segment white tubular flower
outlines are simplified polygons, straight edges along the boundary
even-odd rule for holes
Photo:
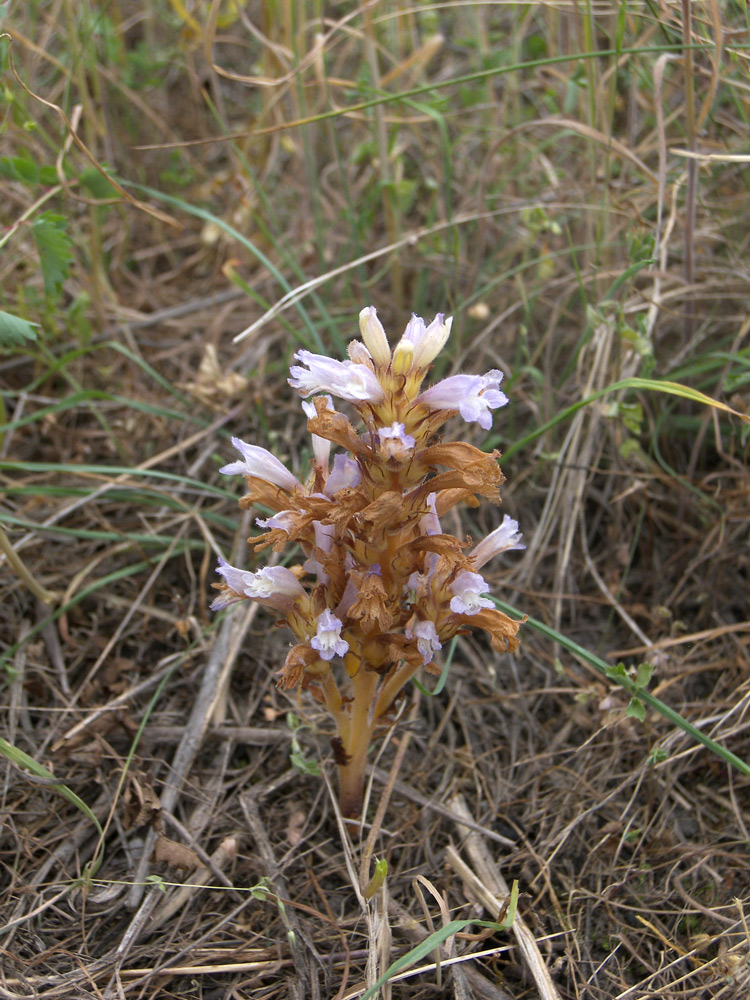
[[[503,376],[503,372],[492,370],[482,376],[461,374],[447,377],[418,396],[416,402],[422,403],[431,409],[444,410],[458,410],[466,422],[478,422],[483,429],[488,430],[492,427],[492,417],[490,411],[507,404],[508,399],[498,388]]]
[[[330,454],[331,445],[330,441],[315,434],[311,434],[315,464],[316,467],[327,473]],[[303,410],[308,419],[313,419],[317,416],[317,412],[314,403],[302,400],[301,404]],[[335,412],[330,395],[325,395],[325,399],[327,403],[326,409],[331,412]]]
[[[304,591],[297,578],[290,570],[280,566],[264,567],[255,572],[241,570],[228,564],[224,559],[220,558],[217,572],[221,575],[232,593],[220,595],[212,604],[212,610],[219,610],[245,597],[257,600],[282,612],[288,612],[295,601],[304,595]]]
[[[419,524],[420,532],[425,535],[431,535],[440,534],[442,530],[436,510],[436,493],[430,493],[427,498],[427,504],[430,511],[420,518]]]
[[[387,458],[394,458],[401,461],[406,460],[413,452],[416,442],[413,436],[405,433],[405,425],[400,422],[394,422],[390,427],[382,427],[377,431],[380,451]]]
[[[417,621],[413,628],[408,626],[405,630],[405,635],[407,639],[416,638],[418,649],[423,658],[424,665],[430,664],[434,657],[434,653],[439,651],[443,647],[439,640],[434,622],[427,620]]]
[[[500,552],[520,549],[526,549],[525,545],[521,543],[522,535],[519,531],[519,526],[517,521],[505,515],[502,523],[481,541],[477,545],[471,554],[470,558],[474,566],[478,569]]]
[[[335,533],[335,529],[334,525],[324,525],[317,521],[313,521],[313,525],[315,546],[325,553],[329,553],[331,550]],[[305,561],[302,568],[308,573],[316,573],[318,584],[327,585],[330,578],[319,561],[313,556]]]
[[[304,590],[295,575],[285,567],[279,566],[268,566],[262,568],[254,573],[246,574],[250,579],[246,579],[245,592],[248,597],[269,603],[276,604],[279,599],[295,599],[304,596]]]
[[[240,439],[232,437],[232,445],[242,454],[242,460],[231,463],[221,468],[220,472],[227,475],[240,474],[250,477],[262,479],[290,492],[301,490],[301,485],[294,475],[270,452],[261,447],[248,444]]]
[[[327,608],[317,619],[317,632],[310,642],[311,647],[317,651],[323,660],[330,661],[335,655],[344,656],[349,648],[349,644],[341,638],[342,621],[332,614]]]
[[[283,510],[266,519],[256,518],[256,525],[261,528],[270,529],[280,529],[289,533],[291,528],[296,524],[299,516],[295,511],[289,510]]]
[[[357,462],[341,453],[334,456],[333,467],[324,488],[325,495],[331,499],[340,489],[356,487],[361,480],[361,474]]]
[[[453,595],[450,604],[451,611],[457,614],[470,615],[476,614],[481,608],[495,608],[494,602],[480,595],[489,591],[489,586],[481,575],[467,571],[462,571],[457,576],[450,588]]]
[[[358,364],[351,361],[338,361],[300,349],[294,357],[308,367],[291,366],[290,373],[292,377],[287,382],[303,396],[308,396],[317,392],[325,392],[355,403],[367,402],[378,403],[384,399],[384,391],[373,371],[366,364]]]
[[[359,322],[362,338],[375,364],[386,367],[390,362],[391,356],[389,344],[383,327],[378,319],[375,307],[369,306],[360,311]]]

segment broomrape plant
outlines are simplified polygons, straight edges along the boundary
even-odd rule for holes
[[[339,774],[340,803],[344,816],[355,819],[361,811],[368,748],[376,728],[389,725],[404,685],[421,669],[440,674],[434,658],[446,641],[472,627],[486,631],[495,650],[515,651],[519,624],[495,608],[480,569],[499,552],[523,548],[517,522],[506,515],[499,526],[475,546],[442,531],[439,519],[459,503],[479,506],[479,495],[498,504],[502,477],[497,452],[488,454],[465,442],[444,443],[437,435],[443,424],[455,413],[489,431],[494,410],[508,403],[500,388],[502,373],[493,369],[484,375],[455,374],[422,391],[422,383],[432,363],[449,338],[452,320],[439,313],[429,325],[414,315],[393,352],[373,306],[360,312],[361,341],[351,341],[346,362],[302,350],[296,353],[288,384],[310,400],[302,402],[313,444],[313,468],[303,484],[268,450],[233,438],[240,459],[221,468],[221,473],[245,475],[249,493],[238,501],[244,510],[257,505],[272,509],[273,516],[255,521],[264,532],[247,540],[256,552],[270,546],[277,552],[296,542],[307,560],[290,568],[269,565],[251,573],[220,560],[214,611],[250,598],[275,611],[296,637],[278,677],[279,687],[306,689],[332,715],[337,731],[331,742]],[[333,405],[332,396],[349,402],[364,426],[359,430]]]

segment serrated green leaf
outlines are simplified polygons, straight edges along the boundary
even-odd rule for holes
[[[607,667],[606,672],[607,676],[613,679],[619,679],[626,678],[628,675],[624,662],[618,662],[615,666]]]
[[[645,721],[645,708],[643,702],[637,698],[631,698],[625,712],[627,717],[634,718],[641,722]]]
[[[39,182],[39,168],[36,163],[27,156],[18,156],[16,157],[4,157],[0,158],[0,175],[4,176],[10,179],[19,181],[30,186]]]
[[[648,686],[652,678],[654,671],[654,665],[645,661],[638,666],[635,682],[638,688],[644,688]]]
[[[40,216],[32,225],[32,229],[39,253],[46,294],[51,298],[56,298],[62,290],[63,281],[68,277],[70,264],[73,260],[72,241],[66,230],[67,221],[64,217],[48,211]]]
[[[0,311],[0,349],[12,348],[22,345],[29,340],[33,341],[37,339],[37,334],[33,324],[19,317]]]

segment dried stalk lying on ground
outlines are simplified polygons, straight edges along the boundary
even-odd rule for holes
[[[471,625],[485,630],[498,651],[516,649],[518,624],[494,607],[479,569],[498,552],[521,547],[517,523],[506,516],[501,525],[465,555],[467,543],[441,531],[439,518],[460,502],[478,506],[477,494],[498,503],[502,474],[497,463],[498,453],[487,454],[465,442],[441,443],[435,435],[455,412],[489,430],[492,410],[508,402],[499,388],[502,372],[451,376],[421,392],[426,372],[450,335],[451,321],[439,314],[428,326],[414,315],[392,353],[374,307],[360,313],[361,340],[349,344],[349,360],[341,362],[300,350],[288,383],[305,397],[317,394],[313,402],[303,402],[313,443],[314,468],[304,485],[269,451],[233,438],[242,458],[221,470],[246,476],[250,492],[239,501],[243,509],[258,504],[275,512],[257,524],[268,531],[249,540],[257,552],[271,544],[276,552],[296,541],[308,558],[301,566],[267,566],[253,573],[220,562],[221,594],[212,604],[217,610],[244,599],[258,600],[280,614],[296,638],[278,679],[281,688],[304,687],[329,710],[338,728],[332,744],[339,773],[341,808],[346,817],[356,817],[361,809],[367,753],[375,728],[389,721],[402,688],[421,667],[439,673],[433,658],[444,642]],[[346,416],[333,408],[331,393],[351,403],[365,425],[360,435]],[[329,464],[332,443],[346,450]],[[334,659],[343,658],[343,671],[334,672]]]

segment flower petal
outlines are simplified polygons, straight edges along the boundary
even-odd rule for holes
[[[232,443],[242,456],[242,460],[231,463],[221,468],[220,472],[226,475],[241,474],[249,477],[262,479],[290,492],[301,489],[301,484],[285,466],[271,453],[262,447],[251,445],[238,438],[232,437]]]
[[[384,391],[373,371],[366,364],[358,364],[351,361],[338,361],[304,350],[299,350],[294,357],[308,367],[291,366],[289,384],[304,396],[308,396],[316,392],[327,392],[352,402],[381,402],[384,397]]]
[[[482,540],[478,543],[471,554],[470,558],[474,566],[478,569],[500,552],[527,548],[521,541],[522,535],[519,531],[519,526],[517,521],[505,515],[501,524]]]
[[[507,396],[497,388],[504,375],[496,370],[492,370],[483,375],[472,375],[460,374],[447,377],[419,395],[416,402],[421,403],[434,410],[458,410],[463,418],[468,422],[477,422],[486,430],[491,429],[492,419],[490,411],[507,404]]]
[[[495,604],[491,600],[479,596],[489,590],[489,586],[481,575],[467,571],[462,571],[456,577],[450,588],[454,596],[451,600],[450,605],[451,610],[456,614],[473,615],[483,608],[494,608]]]
[[[344,656],[349,648],[349,644],[341,638],[342,621],[332,614],[327,608],[317,619],[317,632],[310,642],[310,646],[318,652],[323,660],[330,661],[335,655]]]

